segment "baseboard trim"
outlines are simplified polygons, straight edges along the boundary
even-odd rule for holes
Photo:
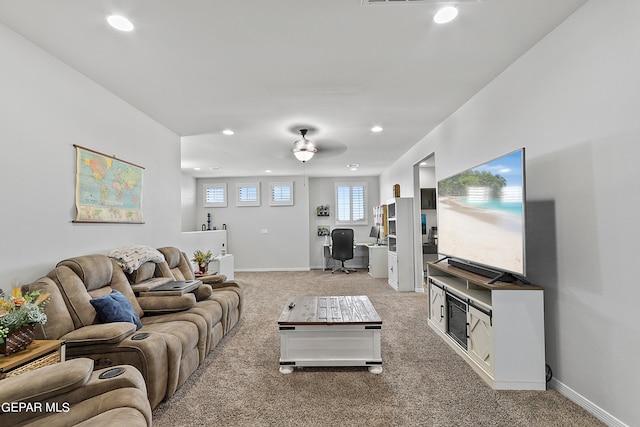
[[[592,402],[572,389],[553,377],[549,382],[549,387],[557,391],[564,396],[589,412],[608,426],[625,427],[629,427],[629,426]]]

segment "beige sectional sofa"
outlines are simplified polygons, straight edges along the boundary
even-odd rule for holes
[[[138,369],[145,381],[148,399],[152,409],[171,396],[204,361],[206,356],[237,323],[240,318],[243,296],[240,286],[236,283],[223,283],[224,277],[215,279],[221,283],[201,285],[193,291],[180,295],[168,295],[150,292],[150,288],[168,280],[182,280],[172,274],[174,248],[166,251],[168,260],[144,266],[132,273],[126,274],[115,259],[102,255],[86,255],[61,261],[47,276],[23,287],[23,292],[39,289],[52,295],[45,309],[48,319],[47,324],[36,326],[36,339],[61,339],[66,341],[66,359],[85,358],[93,359],[96,369],[120,365],[130,365]],[[126,320],[110,321],[111,306],[115,306],[116,318],[124,313]],[[182,259],[185,255],[176,249]],[[101,304],[107,302],[106,310]]]

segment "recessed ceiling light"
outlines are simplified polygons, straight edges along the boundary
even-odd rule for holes
[[[383,128],[379,126],[375,126],[371,128],[371,131],[374,132],[380,132],[384,129]]]
[[[234,131],[233,131],[229,129],[226,129],[222,131],[223,134],[228,135],[234,135]]]
[[[108,23],[113,27],[121,31],[129,32],[133,30],[134,28],[133,24],[126,18],[122,16],[116,15],[112,15],[107,18]]]
[[[264,171],[267,173],[272,173],[272,170],[268,169]]]
[[[418,166],[423,166],[421,167],[427,166],[427,162],[422,162],[418,164],[420,165]]]
[[[458,9],[453,6],[445,6],[437,11],[437,12],[434,16],[434,22],[440,24],[447,23],[451,21],[457,17],[458,13]]]
[[[359,165],[360,164],[353,163],[355,164],[348,164],[347,166],[350,170],[355,171],[358,169]]]
[[[202,170],[201,169],[200,167],[194,167],[193,170],[198,171]]]

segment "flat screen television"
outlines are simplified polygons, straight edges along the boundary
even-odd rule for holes
[[[525,250],[525,157],[523,148],[459,173],[438,182],[438,252],[448,257],[468,263],[487,267],[495,271],[513,273],[522,276],[526,276]]]

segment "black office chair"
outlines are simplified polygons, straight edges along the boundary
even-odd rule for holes
[[[336,228],[331,231],[332,245],[331,255],[333,259],[341,261],[341,266],[332,269],[332,274],[336,271],[340,270],[347,274],[356,270],[346,268],[344,264],[345,261],[354,258],[354,229],[348,229]]]

